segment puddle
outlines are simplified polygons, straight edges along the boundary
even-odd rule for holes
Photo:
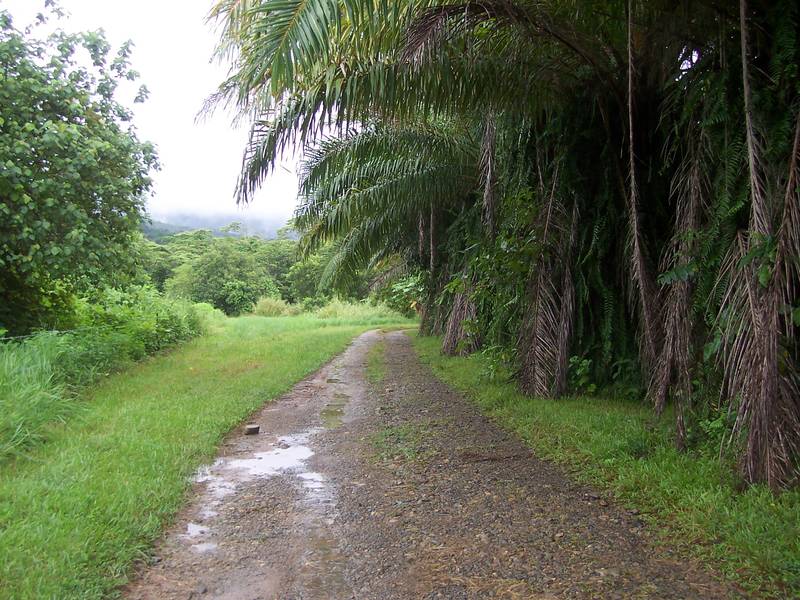
[[[332,590],[343,591],[347,589],[343,574],[345,560],[334,539],[325,536],[308,539],[309,549],[304,553],[303,560],[305,569],[304,578],[304,589],[315,597],[328,597]]]
[[[202,525],[195,523],[191,522],[187,524],[187,531],[185,535],[190,538],[201,536],[206,534],[210,531],[208,528]]]
[[[336,428],[342,424],[344,415],[344,408],[350,398],[347,394],[336,393],[333,401],[332,401],[320,412],[320,416],[323,422],[323,426],[327,429]]]
[[[256,453],[253,458],[232,460],[224,466],[226,470],[242,470],[252,477],[266,477],[283,473],[289,473],[294,472],[303,466],[304,462],[314,454],[308,446],[300,445],[295,445],[285,448],[281,448],[268,452]]]
[[[315,472],[304,472],[297,475],[302,481],[305,488],[312,490],[322,490],[325,486],[325,479],[322,474]]]
[[[308,444],[310,436],[319,431],[318,427],[301,433],[279,437],[273,445],[274,449],[266,452],[257,452],[247,458],[235,459],[219,458],[212,464],[199,469],[194,479],[195,483],[206,483],[206,502],[200,507],[198,514],[201,521],[211,520],[219,514],[218,508],[222,505],[226,497],[235,494],[239,485],[258,478],[266,478],[282,474],[289,474],[297,477],[308,494],[308,499],[316,504],[328,504],[330,500],[326,485],[326,478],[320,473],[307,470],[306,463],[314,454]],[[209,534],[210,530],[206,525],[195,523],[188,523],[187,532],[183,537],[190,539]],[[204,552],[214,550],[206,544],[194,544],[191,548]],[[347,397],[342,395],[344,399],[334,405],[341,413]]]
[[[214,470],[221,468],[224,463],[224,459],[217,459],[213,464],[201,467],[194,479],[195,482],[207,484],[206,488],[208,492],[214,499],[219,500],[236,492],[236,484],[227,480],[213,473]],[[213,504],[219,504],[219,501]]]
[[[218,544],[210,542],[201,543],[193,544],[191,547],[192,550],[198,553],[203,553],[214,552],[218,548]]]

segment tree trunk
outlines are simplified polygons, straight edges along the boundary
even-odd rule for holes
[[[628,1],[628,37],[627,41],[628,53],[628,144],[629,166],[629,219],[631,252],[632,288],[636,290],[638,297],[638,311],[640,319],[640,358],[643,369],[648,375],[655,366],[658,353],[658,326],[655,285],[646,263],[644,252],[639,210],[639,193],[637,184],[634,115],[634,82],[635,76],[633,42],[633,0]]]
[[[478,350],[480,346],[480,341],[476,333],[469,330],[469,324],[465,328],[465,323],[475,322],[477,315],[477,308],[471,297],[471,285],[455,294],[451,311],[445,329],[442,347],[443,354],[453,356],[457,355],[466,356]]]

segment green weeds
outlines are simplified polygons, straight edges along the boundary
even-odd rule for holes
[[[425,441],[429,434],[428,428],[424,424],[411,423],[402,425],[386,427],[372,436],[372,442],[379,460],[385,461],[401,459],[407,461],[419,461],[424,460],[430,456],[430,451],[425,449]]]

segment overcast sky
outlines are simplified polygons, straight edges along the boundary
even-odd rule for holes
[[[72,31],[104,29],[109,40],[115,48],[129,38],[135,43],[131,66],[141,73],[141,82],[149,88],[150,96],[146,103],[135,105],[135,121],[140,137],[157,144],[162,170],[155,174],[155,195],[147,204],[154,219],[165,220],[178,214],[194,213],[203,215],[238,212],[233,195],[247,132],[231,128],[231,116],[220,111],[211,118],[196,124],[195,118],[205,99],[226,76],[227,66],[210,61],[217,38],[213,27],[204,22],[213,0],[60,0],[59,4],[71,15],[60,23],[61,28]],[[241,213],[244,218],[290,218],[295,206],[297,182],[293,164],[289,162],[280,167],[266,183],[253,204]],[[19,29],[30,23],[44,4],[44,0],[0,0],[0,8],[9,9]]]

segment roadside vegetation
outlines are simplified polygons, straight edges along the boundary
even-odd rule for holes
[[[33,446],[44,441],[53,429],[64,422],[83,406],[82,397],[88,386],[103,376],[131,365],[136,361],[203,333],[214,318],[223,318],[220,313],[209,306],[192,305],[186,302],[166,299],[150,288],[137,288],[123,294],[107,292],[93,303],[81,302],[78,307],[74,329],[64,332],[41,332],[19,340],[0,343],[0,467],[7,459],[23,457]]]
[[[27,459],[4,464],[0,470],[0,598],[103,598],[115,595],[135,564],[146,560],[155,541],[183,503],[196,467],[212,459],[222,437],[253,411],[285,391],[346,347],[354,335],[387,322],[385,313],[377,313],[372,322],[362,311],[353,322],[342,316],[327,319],[309,315],[287,318],[242,317],[216,320],[208,334],[105,379],[83,393],[82,410],[67,423],[49,429],[47,443],[30,450]],[[402,326],[403,319],[396,316],[394,322]]]
[[[180,231],[172,235],[158,234],[157,243],[142,236],[148,221],[144,208],[158,160],[151,143],[139,141],[128,104],[147,100],[145,86],[133,98],[119,98],[138,77],[131,64],[131,43],[114,50],[100,32],[39,34],[41,26],[61,11],[49,2],[36,25],[19,29],[6,12],[0,10],[0,254],[0,464],[22,458],[85,407],[86,391],[100,378],[204,333],[213,321],[249,313],[265,316],[307,315],[323,324],[391,324],[415,315],[411,300],[403,291],[371,297],[367,277],[356,277],[349,287],[335,290],[325,283],[324,272],[332,248],[326,246],[304,256],[288,226],[269,241],[249,234],[236,222],[218,231]]]
[[[741,488],[728,463],[733,458],[727,455],[721,463],[719,454],[726,428],[716,422],[703,422],[698,433],[704,441],[689,452],[679,452],[672,442],[672,430],[668,422],[656,420],[647,406],[631,399],[602,395],[577,395],[559,399],[530,399],[520,392],[505,372],[496,372],[490,357],[480,353],[465,357],[446,357],[440,351],[441,337],[414,337],[415,351],[439,378],[465,394],[497,422],[519,434],[538,456],[567,466],[574,477],[608,491],[626,506],[637,509],[663,540],[701,558],[733,580],[761,596],[779,598],[796,597],[800,592],[800,491],[795,490],[776,497],[763,487]]]

